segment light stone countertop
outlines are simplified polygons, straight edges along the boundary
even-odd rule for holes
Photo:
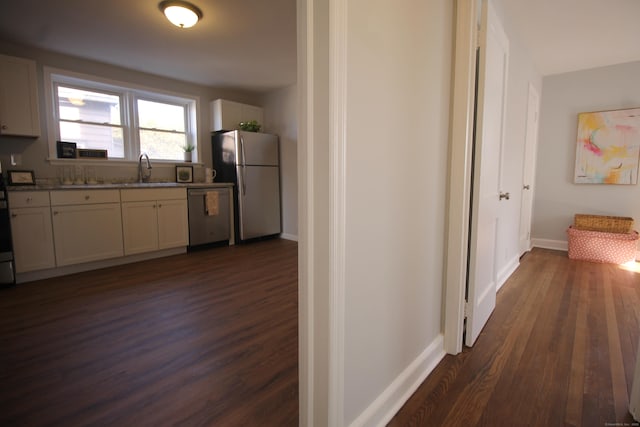
[[[50,184],[22,185],[7,186],[7,191],[43,191],[62,190],[115,189],[173,188],[222,188],[235,186],[233,183],[223,183],[219,182],[209,183],[189,183],[159,182],[141,183],[135,182],[129,182],[125,183],[82,184],[74,185]]]

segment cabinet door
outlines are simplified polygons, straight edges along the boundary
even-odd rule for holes
[[[95,204],[64,206],[57,206],[52,208],[53,227],[55,238],[55,253],[58,266],[62,266],[123,256],[122,220],[121,215],[120,203],[110,203],[106,204]]]
[[[254,120],[264,128],[264,116],[263,109],[260,107],[250,105],[246,105],[242,104],[242,114],[241,121],[246,122]],[[261,130],[264,131],[264,129]]]
[[[40,136],[40,125],[35,62],[26,59],[0,55],[0,134],[36,137]]]
[[[158,245],[159,249],[178,247],[188,245],[188,213],[186,200],[164,200],[158,202],[157,219],[158,217]]]
[[[145,201],[141,202],[130,202],[122,203],[122,210],[124,249],[125,255],[154,251],[158,249],[158,231],[157,216],[156,212],[157,208],[156,202],[152,201]]]
[[[52,230],[51,213],[49,207],[37,207],[35,208],[20,208],[11,210],[11,226],[16,272],[19,273],[55,267],[55,261]]]
[[[220,99],[211,102],[210,107],[212,111],[212,122],[211,120],[212,131],[229,130],[234,130],[239,128],[238,125],[242,119],[242,104],[236,102]]]

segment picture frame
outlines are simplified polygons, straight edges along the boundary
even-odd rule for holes
[[[18,185],[35,185],[35,176],[33,170],[10,170],[7,172],[8,176],[8,181],[9,185],[13,186]]]
[[[73,142],[58,141],[56,142],[57,154],[58,158],[76,158],[77,150],[77,144]]]
[[[579,113],[576,146],[576,157],[574,179],[574,184],[602,184],[635,185],[638,181],[638,172],[640,157],[640,108],[614,110]]]
[[[193,166],[176,166],[176,182],[179,183],[192,183],[193,181]]]

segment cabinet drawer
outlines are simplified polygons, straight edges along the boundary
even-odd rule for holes
[[[49,191],[16,191],[8,193],[9,208],[37,207],[48,207],[50,204],[49,195]]]
[[[51,199],[51,205],[54,206],[89,204],[108,203],[120,203],[120,192],[116,189],[111,190],[75,190],[51,191],[50,195]]]
[[[122,202],[141,201],[171,200],[183,199],[187,198],[185,188],[159,188],[155,189],[131,189],[121,190],[121,196]]]

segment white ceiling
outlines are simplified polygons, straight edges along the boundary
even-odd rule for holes
[[[505,13],[506,19],[512,28],[519,33],[522,42],[529,52],[540,73],[546,75],[568,72],[640,60],[640,0],[499,0]]]
[[[296,83],[296,0],[189,0],[203,11],[203,19],[193,28],[181,29],[170,24],[158,8],[159,0],[0,0],[0,38],[51,50],[204,85],[263,91]]]
[[[190,29],[180,29],[171,25],[158,9],[159,0],[0,0],[0,38],[204,85],[264,91],[292,84],[296,79],[296,0],[190,0],[204,11],[202,22]],[[640,60],[640,0],[494,0],[501,3],[507,19],[531,55],[539,71],[546,75]]]

